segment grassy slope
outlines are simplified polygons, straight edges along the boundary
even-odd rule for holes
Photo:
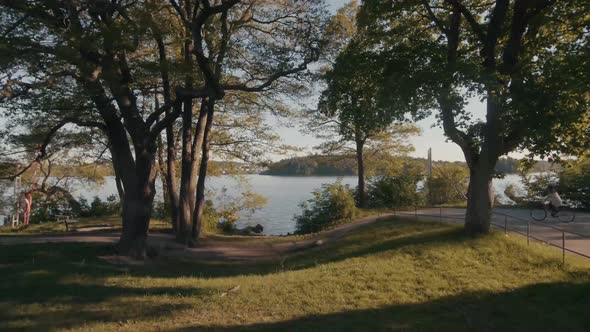
[[[455,226],[398,219],[373,224],[339,241],[290,256],[279,262],[259,264],[232,262],[183,262],[155,261],[143,267],[125,268],[108,265],[94,257],[109,252],[108,247],[74,244],[0,247],[0,329],[33,329],[45,331],[59,329],[104,331],[108,330],[183,331],[192,329],[230,331],[255,330],[271,331],[414,330],[422,331],[521,330],[553,331],[558,330],[582,331],[590,329],[590,321],[586,312],[590,305],[590,262],[568,256],[568,267],[561,269],[559,252],[539,245],[528,247],[521,238],[496,233],[483,238],[465,238]],[[228,291],[239,285],[238,291]]]

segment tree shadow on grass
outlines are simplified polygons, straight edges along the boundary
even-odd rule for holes
[[[131,321],[154,319],[161,318],[163,320],[178,311],[186,309],[187,305],[179,304],[158,304],[142,305],[141,309],[137,308],[133,309],[133,305],[128,303],[122,304],[109,304],[107,308],[83,308],[73,309],[68,307],[57,309],[53,308],[30,313],[21,313],[15,310],[15,308],[8,305],[0,305],[2,312],[0,315],[0,331],[58,331],[83,327],[95,323],[117,323],[122,324]]]
[[[164,317],[171,313],[182,309],[185,305],[170,303],[165,304],[143,300],[141,310],[128,303],[130,298],[139,297],[154,297],[195,296],[207,294],[207,290],[194,287],[142,287],[111,285],[105,284],[105,278],[124,275],[128,273],[123,269],[111,266],[99,260],[96,256],[111,250],[108,246],[70,243],[66,244],[44,244],[0,247],[0,304],[0,330],[8,330],[11,324],[23,324],[22,330],[46,330],[71,328],[94,322],[116,322],[137,319]]]
[[[239,326],[189,326],[180,329],[168,330],[176,332],[193,331],[220,331],[224,332],[245,331],[401,331],[574,331],[590,331],[590,318],[587,313],[590,303],[590,284],[558,283],[550,284],[538,284],[502,293],[488,293],[484,292],[466,293],[423,303],[395,305],[376,309],[341,312],[332,314],[308,316],[286,321]]]

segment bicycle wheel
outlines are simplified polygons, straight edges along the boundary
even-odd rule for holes
[[[534,208],[530,210],[530,214],[531,218],[537,221],[542,221],[546,219],[547,215],[547,213],[545,209],[538,208]]]
[[[575,213],[572,209],[568,208],[561,208],[559,212],[558,213],[558,219],[562,222],[566,223],[573,222],[575,218]]]

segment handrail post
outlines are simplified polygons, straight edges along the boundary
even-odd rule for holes
[[[504,226],[505,234],[507,234],[507,220],[508,216],[506,215],[505,214],[505,219]]]
[[[562,231],[562,265],[566,266],[565,265],[565,231]]]
[[[530,233],[530,222],[527,222],[527,245],[531,244],[530,243],[530,237],[529,239]]]

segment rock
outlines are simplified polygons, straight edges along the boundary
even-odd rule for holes
[[[315,243],[316,246],[320,246],[323,245],[324,241],[323,243],[323,240],[317,240]]]
[[[237,232],[238,234],[243,235],[259,234],[263,232],[263,226],[259,224],[255,225],[257,226],[248,226],[242,229],[238,229]]]
[[[258,224],[254,227],[253,231],[258,234],[263,232],[263,226],[259,224]]]

